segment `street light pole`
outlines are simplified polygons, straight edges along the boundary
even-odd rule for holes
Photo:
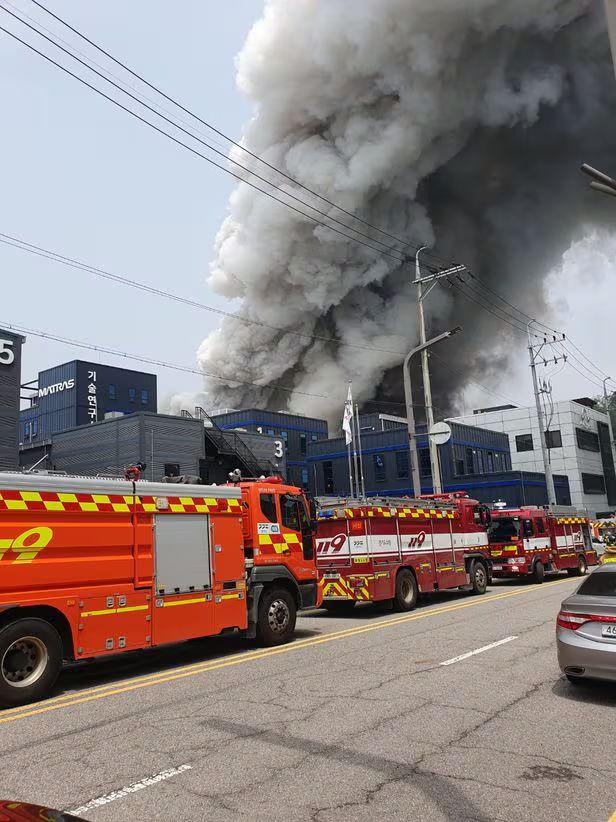
[[[414,283],[417,287],[417,299],[419,326],[419,340],[421,345],[426,344],[426,330],[424,310],[424,300],[435,285],[439,278],[463,271],[465,266],[457,266],[446,271],[441,271],[426,278],[422,278],[420,269],[419,254],[429,246],[422,246],[417,251],[415,257],[415,279]],[[428,432],[434,424],[434,414],[432,400],[428,353],[426,346],[421,352],[422,372],[424,392],[425,412]],[[433,489],[434,494],[442,494],[442,489],[439,462],[438,447],[431,437],[429,440],[429,449]],[[424,292],[424,283],[432,284]]]
[[[461,331],[461,327],[458,326],[414,347],[406,356],[403,366],[403,374],[408,435],[413,493],[415,497],[421,495],[421,486],[415,430],[414,410],[410,372],[410,362],[415,355],[426,350],[437,343]],[[437,461],[437,475],[440,476]],[[433,473],[433,484],[435,475]]]

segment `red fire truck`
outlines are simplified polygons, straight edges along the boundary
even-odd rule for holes
[[[316,533],[317,565],[323,605],[330,611],[353,607],[356,602],[374,602],[391,600],[398,610],[409,611],[415,607],[418,594],[467,586],[477,593],[484,593],[492,575],[486,531],[489,517],[489,509],[461,492],[417,499],[401,498],[375,498],[364,501],[335,498],[317,499]]]
[[[288,641],[295,630],[296,610],[316,605],[317,581],[311,528],[305,497],[298,488],[285,485],[277,477],[225,486],[175,485],[142,481],[0,473],[0,705],[19,705],[44,696],[53,685],[63,660],[81,660],[235,631],[273,645]]]
[[[488,532],[494,577],[527,577],[538,583],[542,583],[546,573],[554,573],[566,570],[571,575],[584,575],[588,567],[597,563],[597,554],[593,547],[590,520],[569,508],[526,506],[522,508],[510,509],[502,507],[491,510],[491,523]]]

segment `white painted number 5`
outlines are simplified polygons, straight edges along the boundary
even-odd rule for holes
[[[10,365],[14,362],[15,358],[15,353],[13,349],[14,342],[9,340],[4,339],[0,339],[0,365]]]

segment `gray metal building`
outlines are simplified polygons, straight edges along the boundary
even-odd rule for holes
[[[220,443],[206,427],[202,419],[142,412],[109,419],[57,433],[44,443],[22,446],[20,457],[22,467],[29,468],[39,463],[38,467],[81,475],[120,475],[127,466],[140,462],[146,463],[145,478],[158,482],[164,476],[197,475],[205,482],[226,483],[229,471],[239,468],[244,475],[248,475],[245,465],[248,453],[262,472],[271,473],[275,447],[273,437],[259,437],[259,454],[251,450],[251,445],[242,438],[237,441],[225,439],[224,444]],[[279,470],[284,475],[284,460],[279,460]]]
[[[19,441],[18,432],[20,401],[21,369],[21,352],[22,346],[25,341],[22,336],[0,329],[0,470],[17,470],[19,463]]]

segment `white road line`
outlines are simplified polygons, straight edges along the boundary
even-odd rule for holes
[[[152,776],[146,777],[136,782],[105,795],[96,798],[77,808],[66,812],[75,815],[79,815],[98,807],[105,805],[148,787],[154,786],[160,782],[193,768],[188,763],[177,767],[173,767],[160,772]]]
[[[517,636],[510,636],[490,644],[468,652],[440,663],[441,666],[447,666],[461,661],[473,656],[484,652],[514,640],[517,639]]]

